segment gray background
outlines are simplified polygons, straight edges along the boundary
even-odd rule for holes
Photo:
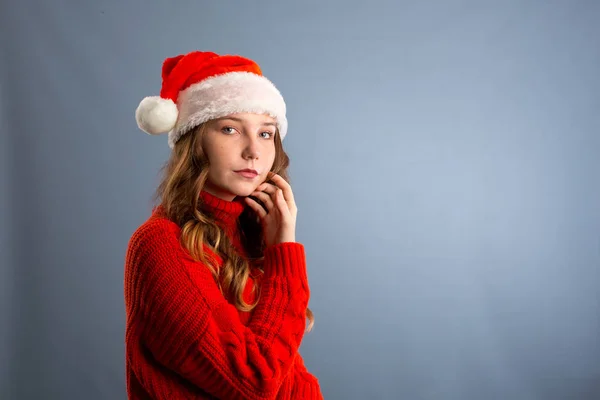
[[[286,97],[291,130],[284,143],[293,162],[290,171],[299,209],[297,238],[306,245],[316,324],[301,348],[309,369],[319,378],[326,399],[600,399],[600,94],[600,7],[597,1],[507,1],[235,2],[61,1],[27,1],[1,2],[0,17],[1,230],[0,311],[1,399],[125,399],[123,264],[128,237],[149,215],[151,194],[158,182],[158,171],[169,155],[166,136],[150,137],[137,129],[133,113],[143,96],[159,94],[162,59],[196,49],[243,55],[256,59]]]

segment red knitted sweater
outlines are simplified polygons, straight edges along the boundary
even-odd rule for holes
[[[179,242],[180,227],[166,218],[161,206],[154,208],[151,216],[133,234],[129,242],[125,261],[126,351],[127,390],[129,399],[323,399],[318,380],[308,372],[298,351],[306,327],[305,314],[309,297],[304,248],[300,243],[282,243],[270,246],[264,253],[264,273],[257,282],[261,285],[261,295],[258,305],[251,313],[240,312],[225,299],[208,268],[192,259]],[[247,256],[240,243],[237,220],[245,206],[242,202],[222,200],[203,191],[201,196],[240,254]],[[250,277],[244,295],[246,302],[252,302],[255,298]],[[221,263],[219,255],[212,255]]]

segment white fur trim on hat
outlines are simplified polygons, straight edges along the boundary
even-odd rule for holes
[[[151,96],[143,99],[136,110],[136,120],[139,128],[145,132],[152,135],[157,135],[169,132],[174,128],[178,117],[178,110],[176,105],[171,99],[167,99],[156,96]]]
[[[288,123],[286,117],[286,106],[282,95],[272,82],[263,76],[247,72],[230,72],[208,78],[185,89],[179,94],[177,104],[179,115],[175,125],[168,135],[168,145],[173,148],[178,139],[189,130],[209,120],[240,112],[246,112],[267,114],[275,118],[282,141],[287,132]]]

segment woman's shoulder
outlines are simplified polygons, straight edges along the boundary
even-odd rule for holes
[[[170,258],[176,258],[191,262],[196,262],[184,248],[180,240],[181,232],[181,228],[173,221],[167,218],[166,214],[160,205],[153,209],[151,214],[132,234],[129,240],[128,247],[128,253],[141,253],[151,257],[155,257],[159,255],[164,255]],[[205,245],[203,249],[213,255],[209,248]],[[220,259],[217,255],[216,259],[220,262]]]
[[[174,240],[178,240],[180,229],[176,223],[168,219],[161,205],[153,208],[150,216],[139,226],[135,230],[132,234],[130,240],[130,246],[138,242],[158,241],[164,243],[168,243]]]

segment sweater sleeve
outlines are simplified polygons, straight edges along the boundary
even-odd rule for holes
[[[134,281],[129,284],[129,302],[137,306],[141,325],[141,345],[145,346],[156,360],[203,390],[219,398],[228,399],[275,399],[281,384],[291,370],[305,330],[305,313],[309,296],[304,249],[300,243],[283,243],[271,246],[265,250],[264,271],[259,302],[247,327],[241,323],[237,309],[225,300],[208,268],[190,257],[182,247],[171,223],[156,222],[142,230],[136,231],[130,240],[126,264],[131,270],[128,276]]]
[[[306,369],[302,356],[298,353],[295,360],[293,375],[293,385],[291,394],[291,398],[298,400],[323,400],[323,396],[321,390],[318,379]]]

